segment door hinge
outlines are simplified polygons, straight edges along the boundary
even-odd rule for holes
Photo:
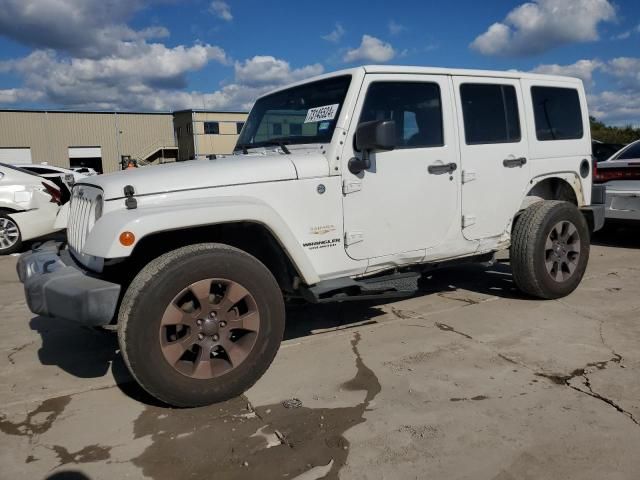
[[[463,215],[462,220],[462,227],[463,229],[473,225],[476,223],[476,216],[474,215]]]
[[[462,173],[462,178],[461,180],[463,184],[466,183],[470,182],[476,179],[476,172],[472,170],[463,170]]]
[[[345,232],[345,241],[344,239],[345,246],[349,246],[358,243],[362,242],[364,239],[364,233],[361,231],[351,231],[349,232]]]
[[[344,180],[343,183],[343,194],[348,194],[356,192],[361,190],[362,186],[362,182],[358,180]]]

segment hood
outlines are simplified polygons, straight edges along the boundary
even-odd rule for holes
[[[136,195],[144,195],[184,190],[289,180],[301,178],[295,164],[300,165],[305,172],[328,173],[328,165],[325,156],[316,153],[303,155],[295,154],[286,155],[274,152],[267,154],[234,155],[211,160],[193,160],[127,170],[105,175],[86,177],[77,183],[97,186],[103,189],[106,200],[124,197],[123,188],[127,185],[133,186]],[[312,164],[316,168],[309,168]]]

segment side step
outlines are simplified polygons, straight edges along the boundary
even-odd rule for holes
[[[391,298],[402,298],[414,295],[418,290],[418,281],[421,276],[418,272],[393,273],[392,274],[378,277],[357,280],[350,278],[345,278],[323,281],[311,287],[305,288],[302,292],[304,298],[311,303],[326,303],[340,301],[367,300]]]
[[[370,300],[390,298],[405,298],[415,295],[419,290],[418,282],[422,275],[439,269],[473,263],[480,263],[487,267],[495,263],[495,251],[482,254],[416,266],[419,270],[399,272],[394,272],[382,275],[360,279],[354,279],[348,277],[322,281],[310,287],[301,287],[302,298],[311,303],[323,303],[360,300]]]

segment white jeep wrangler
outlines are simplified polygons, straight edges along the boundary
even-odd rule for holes
[[[577,287],[587,266],[591,231],[601,228],[604,217],[602,190],[592,190],[591,139],[583,84],[577,79],[518,73],[389,66],[367,66],[324,75],[268,94],[256,102],[243,129],[234,154],[212,160],[196,160],[83,179],[73,189],[68,224],[68,245],[47,244],[21,257],[17,266],[30,309],[36,314],[74,320],[90,325],[117,325],[122,354],[133,376],[152,396],[175,406],[195,406],[225,400],[246,391],[267,369],[279,348],[285,324],[285,299],[297,297],[313,302],[384,298],[415,294],[419,290],[405,286],[426,270],[462,260],[487,261],[496,251],[509,248],[514,282],[527,295],[549,299],[567,295]]]

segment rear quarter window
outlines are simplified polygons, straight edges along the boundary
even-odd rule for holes
[[[571,88],[549,87],[533,86],[531,92],[536,131],[536,136],[539,141],[546,141],[580,139],[584,137],[583,122],[578,91]]]

